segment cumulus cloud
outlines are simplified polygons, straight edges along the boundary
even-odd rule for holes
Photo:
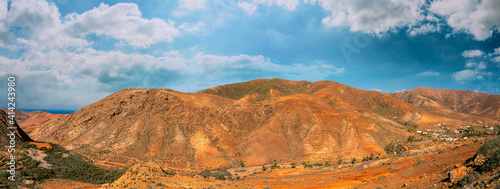
[[[316,3],[322,7],[325,11],[329,12],[330,15],[322,20],[323,24],[328,27],[347,26],[349,27],[351,31],[359,31],[367,33],[371,33],[379,35],[389,31],[394,28],[417,25],[420,22],[425,19],[425,15],[423,15],[422,7],[425,3],[425,0],[387,0],[375,1],[353,0],[348,1],[344,0],[309,0],[306,2]]]
[[[429,23],[422,25],[408,29],[408,32],[410,36],[413,36],[425,34],[439,31],[439,26]]]
[[[73,13],[67,15],[62,19],[58,9],[55,5],[44,0],[20,0],[16,1],[12,1],[10,9],[8,11],[0,13],[0,21],[5,20],[5,21],[0,23],[0,40],[7,41],[5,36],[10,36],[8,38],[12,45],[24,45],[28,48],[42,49],[63,48],[77,48],[81,49],[91,44],[84,38],[89,34],[93,34],[107,36],[122,40],[127,44],[136,47],[147,47],[158,42],[172,42],[174,38],[180,35],[180,31],[174,26],[174,22],[170,20],[166,21],[157,18],[149,19],[144,19],[136,4],[121,3],[111,6],[104,4],[100,4],[100,6],[81,14]],[[0,2],[0,9],[4,9],[6,3]],[[8,28],[2,30],[2,23]],[[10,28],[15,28],[15,30],[10,30]]]
[[[201,27],[203,27],[205,24],[204,23],[200,21],[195,24],[184,23],[178,27],[178,28],[182,30],[186,33],[193,33],[199,31]]]
[[[425,71],[427,72],[423,72],[416,75],[418,76],[422,76],[431,77],[435,77],[440,76],[440,73],[439,72]]]
[[[492,36],[493,31],[498,29],[500,17],[500,1],[496,0],[484,0],[480,1],[476,0],[439,0],[431,2],[429,10],[434,13],[445,17],[447,24],[455,30],[455,32],[465,32],[473,35],[476,40],[485,40]]]
[[[453,73],[453,78],[458,81],[468,80],[479,79],[483,78],[483,75],[486,73],[483,73],[477,70],[468,69]]]
[[[180,35],[180,31],[174,27],[174,22],[170,20],[166,22],[162,19],[154,18],[150,20],[142,18],[142,14],[139,10],[137,4],[125,3],[120,3],[113,6],[103,4],[89,11],[79,14],[74,13],[66,16],[67,21],[65,24],[69,32],[76,35],[83,36],[90,33],[94,33],[98,35],[105,35],[124,40],[130,45],[140,47],[146,47],[157,42],[163,41],[172,42],[174,37]]]
[[[457,81],[476,80],[480,80],[486,77],[484,76],[490,76],[494,74],[487,70],[488,64],[495,61],[495,57],[498,49],[495,49],[493,53],[488,54],[480,50],[467,50],[462,53],[462,57],[467,60],[465,66],[466,69],[452,73],[452,78]]]
[[[468,58],[480,57],[484,55],[483,54],[485,53],[480,50],[466,50],[468,51],[464,51],[462,54],[463,57]]]
[[[333,75],[343,74],[344,69],[320,62],[314,62],[306,64],[281,65],[273,63],[270,59],[260,55],[256,56],[244,55],[228,56],[212,55],[200,53],[192,56],[185,56],[176,51],[171,51],[157,57],[139,53],[124,53],[120,51],[100,51],[90,48],[86,48],[81,51],[72,53],[56,50],[45,53],[30,51],[18,59],[11,59],[0,56],[0,77],[6,77],[11,73],[16,73],[22,92],[25,96],[18,102],[22,104],[45,106],[51,105],[58,106],[63,106],[70,104],[81,107],[104,97],[123,88],[139,87],[160,88],[172,88],[176,90],[186,90],[183,92],[192,92],[214,86],[216,84],[239,82],[257,78],[281,77],[308,80],[322,80]],[[52,94],[34,96],[34,94]]]
[[[207,0],[179,0],[179,7],[182,8],[189,10],[200,10],[205,8],[205,1]]]
[[[258,6],[257,5],[253,3],[243,2],[239,2],[238,5],[238,7],[242,9],[249,15],[253,15],[253,13],[257,10]]]

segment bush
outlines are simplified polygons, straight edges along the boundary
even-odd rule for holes
[[[497,148],[488,158],[488,160],[480,167],[480,171],[484,173],[484,172],[488,172],[493,170],[499,167],[500,167],[500,148]]]
[[[343,163],[343,160],[341,159],[339,159],[337,163],[339,164],[339,165]]]
[[[314,165],[308,164],[304,164],[304,168],[312,168],[313,166]]]
[[[463,177],[457,184],[463,187],[472,183],[478,179],[480,178],[480,174],[479,173],[475,171],[471,171],[471,172]]]
[[[357,160],[355,159],[357,158],[353,158],[351,161],[352,164],[355,164]]]
[[[167,170],[163,170],[163,172],[167,175],[171,176],[176,175],[176,172]]]
[[[323,166],[323,163],[319,162],[317,162],[312,165],[316,166]]]
[[[327,167],[332,166],[328,163],[330,162],[325,162],[324,167]]]
[[[379,175],[378,180],[385,179],[387,177],[384,175],[381,176],[380,177]]]
[[[63,159],[61,153],[52,153],[48,155],[44,160],[53,165],[53,170],[56,178],[68,179],[77,181],[90,183],[95,184],[102,184],[112,182],[116,180],[124,174],[126,170],[109,170],[101,168],[85,160],[82,156],[76,155],[71,155]]]
[[[500,147],[500,137],[498,137],[485,141],[485,143],[478,149],[477,153],[480,154],[481,154],[487,157],[487,156]]]
[[[21,147],[24,149],[34,148],[37,149],[37,146],[34,144],[26,144]]]
[[[424,159],[419,159],[421,160],[418,160],[416,164],[417,166],[426,162],[425,161]]]
[[[296,168],[296,164],[295,163],[291,163],[291,168]]]
[[[246,167],[245,166],[244,162],[240,160],[239,164],[241,168],[242,167]]]

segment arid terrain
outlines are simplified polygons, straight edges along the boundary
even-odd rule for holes
[[[19,121],[19,125],[37,142],[24,142],[19,154],[26,158],[22,185],[26,187],[59,188],[296,188],[448,188],[458,187],[495,188],[499,182],[498,156],[500,152],[499,96],[468,91],[438,90],[421,87],[413,90],[394,93],[383,93],[358,89],[330,81],[307,82],[278,79],[260,79],[247,82],[220,86],[193,93],[183,93],[167,89],[124,89],[66,116],[39,112]]]

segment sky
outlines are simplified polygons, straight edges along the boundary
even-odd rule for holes
[[[387,92],[410,90],[420,86],[438,89],[468,90],[496,94],[500,94],[500,1],[496,0],[299,0],[174,0],[129,1],[9,0],[0,0],[0,90],[7,94],[7,77],[16,76],[16,104],[18,109],[79,109],[124,88],[168,88],[183,92],[195,92],[215,86],[264,78],[278,78],[310,81],[331,80],[360,89]],[[7,95],[0,99],[0,107],[7,107]]]

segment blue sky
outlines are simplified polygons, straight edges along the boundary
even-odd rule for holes
[[[124,88],[169,88],[184,92],[193,92],[219,85],[262,78],[279,78],[310,81],[331,80],[361,89],[391,92],[414,89],[419,86],[475,91],[500,94],[500,37],[498,28],[500,20],[500,0],[383,0],[377,1],[355,0],[222,0],[114,1],[20,0],[12,1],[0,0],[0,78],[6,79],[0,86],[0,91],[6,91],[7,77],[14,74],[17,78],[17,106],[22,109],[78,109]],[[1,107],[6,107],[7,98],[0,99]]]

